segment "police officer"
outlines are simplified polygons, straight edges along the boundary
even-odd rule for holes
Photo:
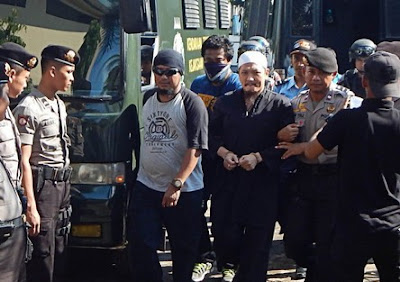
[[[15,43],[11,42],[5,42],[0,47],[0,61],[6,62],[10,65],[11,69],[10,74],[10,82],[8,83],[9,89],[9,98],[17,98],[26,87],[28,82],[31,70],[37,66],[38,62],[38,58],[28,52],[21,46]]]
[[[400,41],[381,41],[377,46],[377,51],[384,51],[389,52],[395,55],[400,58]],[[391,98],[394,103],[394,108],[399,109],[400,111],[400,97],[393,97]]]
[[[65,265],[65,246],[70,225],[69,221],[71,213],[70,200],[70,188],[69,179],[71,171],[69,164],[68,146],[69,140],[67,135],[66,114],[65,105],[56,94],[57,91],[67,91],[74,80],[73,73],[79,60],[78,54],[69,47],[51,45],[42,50],[41,59],[42,76],[37,88],[24,98],[14,110],[14,114],[21,137],[22,151],[23,184],[26,189],[28,201],[28,214],[31,213],[32,225],[30,233],[34,248],[32,260],[28,264],[28,281],[49,281],[58,280],[63,273]]]
[[[24,221],[22,217],[23,207],[17,186],[18,172],[18,156],[17,149],[18,145],[15,125],[9,117],[8,107],[9,103],[8,94],[8,89],[9,77],[11,68],[6,62],[0,62],[0,136],[1,140],[0,147],[0,176],[2,180],[0,183],[0,281],[12,282],[17,281],[25,281],[25,264],[27,237]],[[7,134],[8,140],[4,138]]]
[[[299,39],[294,43],[293,48],[290,54],[291,65],[293,66],[294,72],[294,76],[289,77],[282,82],[276,85],[274,92],[282,94],[291,99],[298,95],[299,92],[307,89],[305,81],[303,69],[304,69],[304,57],[305,52],[315,49],[316,45],[312,42],[308,40],[304,39]]]
[[[277,93],[282,94],[291,99],[295,97],[302,91],[308,89],[305,82],[304,71],[305,66],[304,62],[305,58],[305,53],[310,50],[314,50],[317,46],[311,41],[304,39],[298,39],[294,44],[290,55],[291,65],[294,70],[294,75],[277,84],[273,90]],[[282,231],[284,232],[285,225],[287,214],[286,216],[287,207],[286,194],[288,191],[288,187],[296,165],[296,160],[292,159],[284,163],[281,168],[281,186],[282,184],[281,193],[279,219]],[[296,279],[304,279],[306,276],[306,268],[297,265],[295,276]],[[292,125],[296,128],[296,125]]]
[[[354,61],[355,68],[349,70],[345,72],[345,73],[339,81],[338,84],[342,85],[348,88],[352,91],[358,96],[362,98],[366,97],[365,89],[361,86],[361,78],[364,72],[364,64],[366,59],[376,51],[376,46],[374,42],[369,39],[363,38],[355,41],[351,46],[349,50],[349,61],[352,62]]]
[[[307,274],[306,281],[325,281],[329,272],[330,258],[329,251],[331,231],[333,227],[336,201],[337,170],[336,166],[337,150],[325,151],[317,160],[309,160],[302,156],[298,156],[299,162],[294,186],[291,192],[287,224],[284,238],[287,255],[295,260],[298,265],[307,267]],[[283,128],[278,135],[280,140],[290,140],[296,136],[300,142],[307,142],[325,125],[325,121],[343,108],[359,106],[362,99],[355,97],[354,93],[347,89],[332,82],[337,72],[338,68],[335,54],[329,49],[319,47],[306,53],[305,81],[309,89],[302,92],[291,101],[295,116],[296,123]],[[302,145],[285,142],[281,142],[277,148],[289,149],[284,156],[302,153]]]

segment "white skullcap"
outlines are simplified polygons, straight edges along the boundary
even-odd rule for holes
[[[256,64],[266,69],[268,68],[267,60],[266,56],[261,53],[262,52],[254,51],[247,51],[240,55],[238,63],[238,68],[240,68],[243,64],[252,63]]]

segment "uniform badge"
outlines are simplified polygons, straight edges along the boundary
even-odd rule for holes
[[[29,119],[29,116],[23,115],[18,115],[18,124],[22,126],[25,126],[27,123]]]
[[[70,62],[70,63],[74,63],[75,62],[75,58],[76,54],[73,50],[69,50],[65,55],[64,53],[64,60]]]
[[[331,113],[335,111],[335,106],[333,105],[329,105],[326,109],[328,113]]]
[[[298,107],[300,109],[298,110],[302,112],[306,111],[306,107],[304,103],[300,103]]]

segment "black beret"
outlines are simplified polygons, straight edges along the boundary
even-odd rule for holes
[[[63,64],[74,66],[78,64],[80,60],[80,58],[79,54],[72,49],[68,47],[55,45],[50,45],[43,49],[43,50],[41,54],[41,57],[45,59],[52,60],[59,62]]]
[[[328,73],[332,73],[337,72],[338,68],[337,60],[336,59],[336,55],[334,51],[330,49],[322,47],[318,47],[318,48],[309,51],[305,53],[305,55],[307,59],[309,65],[317,68],[324,72]]]
[[[37,66],[38,62],[38,58],[35,56],[29,53],[21,46],[15,43],[11,42],[7,42],[0,45],[0,60],[13,64],[20,66],[29,71]]]
[[[8,83],[9,81],[9,74],[11,69],[10,65],[6,62],[0,62],[0,84]]]
[[[182,75],[184,71],[184,64],[182,55],[178,52],[172,49],[164,49],[166,50],[161,50],[154,59],[154,63],[153,64],[154,66],[163,65],[167,66],[171,68],[177,68]]]
[[[400,41],[391,41],[393,42],[387,41],[382,41],[384,42],[380,42],[377,46],[377,51],[385,51],[394,54],[400,58]]]

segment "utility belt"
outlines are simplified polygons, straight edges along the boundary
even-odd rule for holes
[[[7,239],[11,237],[15,229],[23,225],[24,223],[22,216],[21,216],[17,218],[9,221],[0,221],[0,243],[1,243],[7,240]]]
[[[298,166],[297,170],[299,174],[318,175],[332,175],[337,173],[338,171],[337,164],[308,164],[300,162]]]
[[[33,175],[41,179],[46,180],[50,180],[58,182],[64,182],[69,180],[71,176],[72,171],[72,167],[60,168],[54,168],[47,166],[32,166],[32,169]]]

